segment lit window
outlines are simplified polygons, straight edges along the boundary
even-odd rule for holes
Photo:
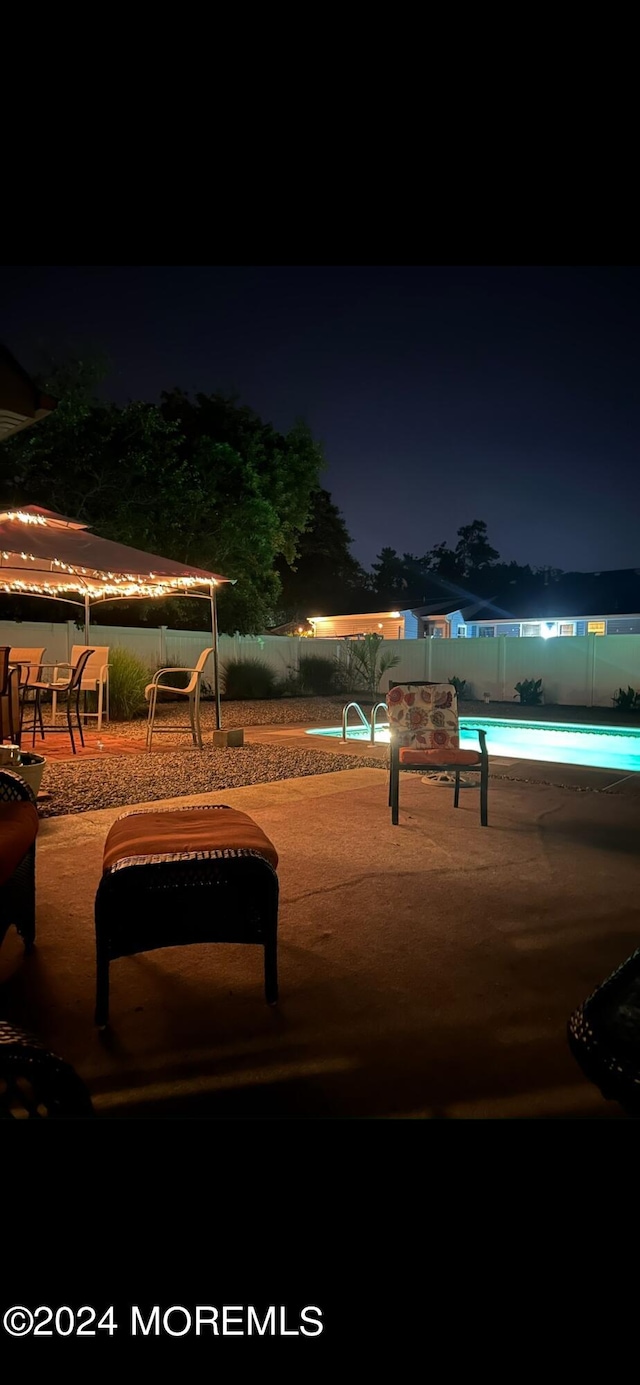
[[[540,623],[522,623],[522,637],[535,637],[540,635]]]
[[[587,627],[587,632],[596,635],[605,635],[606,631],[606,625],[605,621],[589,621]]]
[[[571,623],[560,623],[558,627],[558,632],[559,636],[573,636],[575,633],[575,625],[572,621]]]

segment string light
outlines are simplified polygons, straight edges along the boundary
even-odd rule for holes
[[[9,511],[0,517],[5,518],[11,521],[17,520],[26,524],[31,524],[46,525],[47,522],[43,515],[35,514],[29,514],[19,511],[13,512]]]

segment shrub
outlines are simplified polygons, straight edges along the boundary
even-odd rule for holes
[[[382,637],[375,633],[367,633],[361,641],[350,642],[347,660],[348,676],[353,680],[349,689],[355,691],[361,688],[374,697],[378,694],[380,681],[384,673],[393,668],[400,662],[400,656],[381,652]]]
[[[626,691],[620,687],[612,699],[615,706],[619,711],[625,711],[640,712],[640,693],[629,685]]]
[[[224,697],[228,700],[246,700],[274,698],[280,694],[275,673],[267,663],[256,657],[244,659],[230,659],[222,669],[221,684]]]
[[[519,694],[521,704],[526,705],[538,705],[542,703],[542,679],[535,680],[529,679],[524,679],[515,685],[515,693]]]
[[[115,647],[110,651],[109,662],[109,706],[111,719],[115,721],[126,721],[143,715],[147,706],[143,692],[151,679],[150,670],[142,660],[125,648]]]
[[[462,699],[466,685],[466,679],[461,679],[456,676],[449,678],[449,684],[455,688],[458,700]]]
[[[338,680],[338,667],[336,659],[330,656],[317,656],[301,654],[299,662],[299,684],[301,692],[322,696],[331,694],[337,690]]]

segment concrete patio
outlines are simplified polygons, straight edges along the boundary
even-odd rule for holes
[[[489,829],[480,829],[476,792],[464,791],[454,812],[451,791],[406,775],[402,780],[400,828],[389,824],[386,771],[364,768],[231,790],[178,803],[223,801],[253,814],[280,852],[280,1004],[269,1010],[263,999],[261,949],[215,945],[158,952],[113,963],[111,1028],[102,1036],[93,1028],[94,968],[93,902],[106,832],[121,808],[44,820],[38,844],[38,947],[27,959],[12,929],[0,950],[4,1014],[30,1027],[73,1064],[89,1086],[97,1114],[108,1117],[159,1115],[463,1118],[617,1117],[619,1113],[582,1076],[567,1048],[564,1030],[569,1013],[638,944],[640,868],[637,851],[640,799],[548,785],[491,779]]]

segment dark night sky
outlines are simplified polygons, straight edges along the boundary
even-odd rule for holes
[[[233,388],[262,415],[284,430],[301,414],[324,445],[327,465],[322,481],[343,511],[359,558],[367,567],[384,544],[419,554],[441,539],[454,544],[456,529],[476,517],[486,519],[491,540],[504,559],[588,570],[640,565],[637,490],[640,402],[638,397],[640,272],[637,268],[84,267],[0,269],[0,337],[29,370],[39,341],[56,352],[95,345],[107,352],[114,366],[105,389],[118,402],[134,397],[156,400],[161,389],[177,384],[190,391]]]

